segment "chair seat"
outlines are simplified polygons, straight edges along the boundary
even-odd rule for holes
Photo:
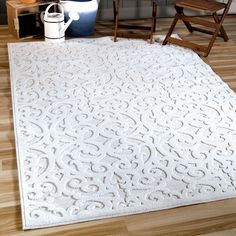
[[[195,10],[202,10],[212,12],[216,12],[220,10],[225,8],[225,4],[223,3],[218,2],[210,0],[176,0],[175,3],[176,6],[185,8]]]

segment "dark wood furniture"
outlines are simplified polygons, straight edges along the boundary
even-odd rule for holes
[[[228,41],[228,37],[225,31],[223,26],[223,22],[229,10],[232,0],[228,0],[223,2],[220,2],[212,0],[176,0],[175,3],[175,8],[177,12],[170,28],[162,45],[166,45],[167,43],[171,43],[186,47],[198,51],[203,52],[204,56],[208,56],[213,45],[217,37],[223,37],[224,41]],[[211,36],[208,46],[199,45],[185,40],[182,40],[171,37],[171,35],[178,21],[178,20],[182,20],[189,32],[196,31],[212,35]],[[186,16],[184,12],[185,9],[197,11],[202,11],[210,13],[213,17],[213,21],[206,20],[202,17]],[[203,28],[193,26],[192,24],[199,25],[203,26]],[[218,12],[222,13],[219,16]]]
[[[117,40],[117,37],[136,38],[147,39],[151,44],[153,40],[153,33],[155,32],[156,26],[157,5],[157,1],[159,0],[145,0],[152,3],[152,13],[151,26],[132,25],[124,24],[120,24],[119,21],[119,14],[120,0],[113,0],[114,20],[114,42],[118,41]],[[146,32],[145,34],[136,32],[137,33],[131,33],[127,31],[130,30],[143,30]],[[118,32],[118,28],[119,30],[121,28],[126,29],[128,30],[124,32]]]
[[[7,8],[8,24],[9,32],[17,38],[25,38],[32,37],[36,35],[40,35],[43,34],[43,24],[40,19],[40,15],[43,10],[44,12],[48,5],[49,5],[54,1],[38,1],[34,3],[30,4],[23,3],[18,0],[10,0],[6,1]]]

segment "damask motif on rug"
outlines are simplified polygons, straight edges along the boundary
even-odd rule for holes
[[[70,40],[60,44],[51,44],[43,42],[9,44],[9,50],[15,132],[21,198],[23,229],[36,228],[73,223],[116,216],[133,214],[234,197],[236,193],[236,95],[193,51],[172,45],[162,46],[158,43],[150,44],[141,40],[120,39],[115,43],[108,37],[96,39],[82,39]]]

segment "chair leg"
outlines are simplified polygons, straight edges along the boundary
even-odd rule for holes
[[[225,30],[222,24],[220,30],[221,35],[225,42],[229,40],[229,39]],[[219,24],[220,24],[220,19],[218,15],[216,14],[218,13],[213,13],[213,17],[216,23]]]
[[[153,25],[154,31],[152,32],[156,32],[156,25],[157,11],[157,3],[155,2],[153,2],[153,11],[154,23],[153,21],[154,27]]]
[[[118,41],[117,40],[118,26],[118,22],[119,18],[118,20],[119,14],[119,6],[120,0],[113,0],[113,4],[114,20],[114,42]]]
[[[226,15],[228,11],[228,7],[226,10],[225,8],[223,15],[222,15],[220,20],[218,16],[215,12],[213,15],[213,17],[215,21],[218,25],[216,29],[208,46],[206,52],[204,56],[207,57],[209,54],[214,43],[216,39],[220,32],[226,42],[228,39],[228,37],[224,29],[222,24]]]
[[[183,20],[183,22],[187,28],[190,33],[194,32],[193,31],[193,28],[191,24],[188,22]],[[178,14],[183,15],[184,15],[183,8],[181,7],[175,6],[175,8]]]
[[[209,43],[206,51],[204,55],[204,57],[207,57],[209,54],[216,39],[218,35],[221,28],[221,25],[219,25],[215,31]]]
[[[152,21],[151,25],[150,40],[149,38],[150,42],[151,44],[153,41],[153,35],[155,31],[156,27],[156,21],[157,9],[157,5],[154,1],[152,4]]]
[[[168,41],[168,38],[171,36],[174,29],[178,21],[179,20],[177,15],[179,14],[176,14],[174,20],[173,20],[170,28],[162,44],[162,45],[166,45]]]

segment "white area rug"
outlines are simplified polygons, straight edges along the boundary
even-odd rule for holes
[[[22,206],[23,226],[26,229],[73,223],[102,218],[157,210],[233,197],[236,195],[236,96],[220,78],[196,54],[189,50],[170,45],[164,47],[157,43],[150,45],[144,41],[120,39],[114,44],[109,37],[99,39],[73,40],[60,44],[36,43],[24,43],[10,44],[9,48],[14,114],[15,131]]]

